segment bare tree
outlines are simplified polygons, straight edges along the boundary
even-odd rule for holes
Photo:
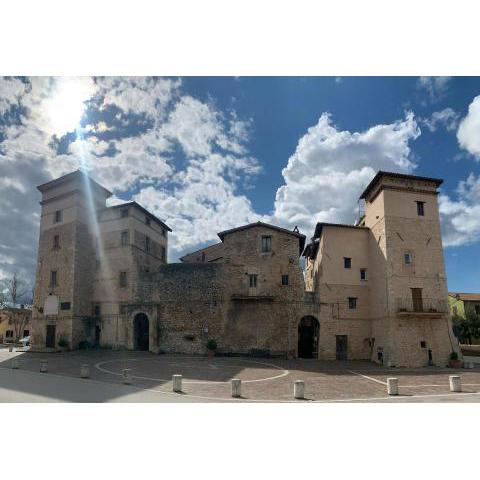
[[[17,272],[14,272],[12,277],[10,278],[3,279],[1,283],[3,292],[7,296],[7,301],[11,303],[14,308],[23,300],[29,290],[29,286],[23,279],[19,278]]]

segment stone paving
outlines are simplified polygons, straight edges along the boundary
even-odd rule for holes
[[[315,360],[291,360],[233,357],[227,358],[178,355],[155,355],[145,352],[95,350],[58,353],[9,352],[5,349],[0,349],[0,368],[11,370],[9,382],[14,382],[15,372],[26,371],[41,375],[80,378],[80,365],[88,363],[90,371],[90,381],[116,386],[110,396],[123,395],[123,380],[122,371],[130,368],[132,376],[132,388],[152,393],[158,392],[165,398],[177,401],[180,396],[191,401],[231,401],[231,379],[238,378],[242,380],[242,398],[234,401],[261,401],[274,402],[293,401],[293,385],[296,380],[304,380],[306,403],[322,401],[480,401],[480,368],[457,370],[433,367],[420,369],[388,369],[369,362],[322,362]],[[388,376],[399,378],[399,397],[388,397],[386,384]],[[451,374],[460,375],[462,384],[462,394],[451,394],[448,379]],[[171,378],[175,373],[183,376],[182,394],[173,394]],[[76,401],[69,392],[62,391],[60,385],[54,395],[59,400]],[[39,373],[41,360],[48,360],[48,374]],[[17,361],[20,370],[12,370],[12,359]],[[80,401],[89,401],[85,393]],[[91,401],[103,401],[94,397]]]

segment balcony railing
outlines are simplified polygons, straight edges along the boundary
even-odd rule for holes
[[[428,298],[414,299],[411,297],[401,297],[396,299],[396,310],[398,315],[409,315],[432,316],[440,316],[448,312],[448,304],[446,300],[435,298]]]

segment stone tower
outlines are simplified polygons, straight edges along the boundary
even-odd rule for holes
[[[370,288],[370,312],[372,324],[372,335],[376,346],[382,345],[381,350],[374,349],[373,358],[395,366],[414,365],[418,366],[430,364],[445,365],[451,352],[458,349],[458,344],[452,334],[447,302],[447,287],[439,219],[437,188],[443,181],[438,179],[382,172],[378,173],[360,197],[365,200],[365,217],[362,224],[370,229],[369,244],[370,268],[369,276]]]
[[[106,199],[112,194],[79,170],[37,187],[42,194],[40,232],[33,314],[33,345],[37,348],[56,348],[60,339],[66,339],[70,348],[77,348],[79,341],[90,338],[93,333],[91,322],[91,303],[95,265],[95,239],[99,230],[95,212],[106,206]]]

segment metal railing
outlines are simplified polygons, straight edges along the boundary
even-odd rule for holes
[[[412,297],[400,297],[396,299],[396,311],[400,313],[404,312],[407,313],[448,313],[448,305],[447,300],[436,298],[427,298],[415,299],[414,301]]]

